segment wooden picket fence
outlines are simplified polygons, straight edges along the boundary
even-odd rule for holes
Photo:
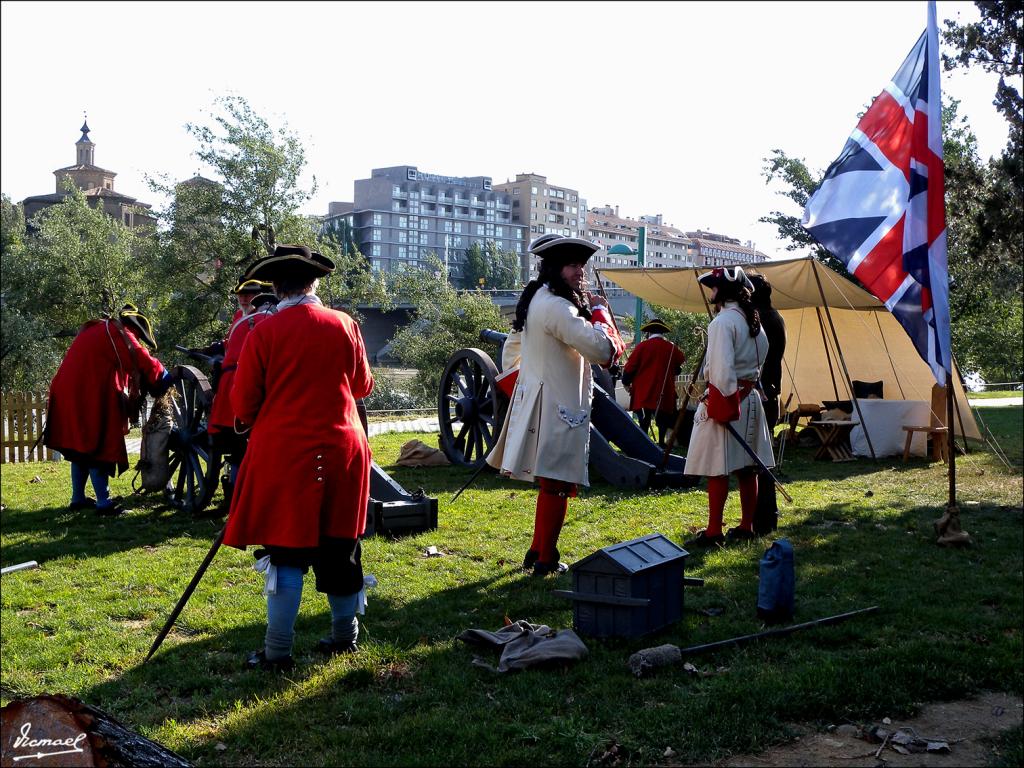
[[[56,453],[42,445],[40,438],[45,424],[47,399],[47,393],[29,392],[0,392],[0,418],[2,418],[2,443],[0,443],[0,463],[24,462],[54,460]]]

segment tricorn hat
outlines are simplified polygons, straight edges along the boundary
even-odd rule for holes
[[[671,331],[670,327],[658,318],[654,318],[640,327],[640,331],[643,333],[650,333],[654,334],[663,333],[668,333]]]
[[[553,235],[546,235],[533,242],[530,251],[548,262],[564,265],[573,264],[585,264],[600,247],[586,239]]]
[[[129,327],[136,336],[153,350],[156,351],[157,345],[150,321],[138,309],[133,303],[127,302],[119,312],[118,317],[122,324]]]
[[[232,290],[233,293],[238,294],[242,293],[247,294],[256,294],[264,292],[272,288],[272,284],[270,282],[248,279],[243,275]]]
[[[246,271],[244,278],[248,280],[266,280],[272,282],[281,278],[307,278],[311,280],[327,275],[336,268],[333,261],[304,245],[278,244],[273,253],[257,261]]]
[[[531,242],[528,249],[531,253],[536,253],[536,249],[544,244],[563,237],[562,235],[554,233],[548,233],[540,236]]]
[[[702,275],[698,278],[699,283],[707,288],[720,287],[743,287],[752,292],[755,288],[740,266],[732,267],[717,267],[709,272]]]
[[[255,295],[250,303],[255,311],[268,304],[276,306],[279,300],[275,294],[271,292],[265,292]]]

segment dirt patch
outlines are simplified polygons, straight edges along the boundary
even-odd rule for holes
[[[917,717],[893,721],[841,726],[824,734],[806,728],[798,739],[756,755],[737,755],[715,764],[722,766],[842,766],[849,768],[888,766],[941,767],[966,766],[985,766],[989,761],[990,747],[982,741],[1022,724],[1024,705],[1020,697],[1001,693],[991,693],[975,699],[926,705]],[[874,729],[880,734],[910,733],[925,742],[946,742],[949,753],[927,752],[903,754],[898,750],[899,740],[873,741],[866,737]]]

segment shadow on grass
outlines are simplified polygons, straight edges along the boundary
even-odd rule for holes
[[[41,563],[60,557],[101,557],[112,553],[128,551],[145,546],[155,546],[167,540],[183,536],[212,540],[223,523],[223,518],[196,518],[170,507],[160,497],[150,495],[125,497],[126,512],[114,518],[98,516],[94,510],[69,511],[66,507],[42,507],[30,511],[14,508],[4,509],[3,526],[4,536],[9,539],[24,537],[24,541],[5,543],[3,553],[4,563],[18,563],[33,560]]]

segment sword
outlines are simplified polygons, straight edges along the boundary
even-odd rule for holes
[[[763,462],[729,422],[723,423],[726,428],[756,463],[762,471],[771,477],[779,491],[788,502],[792,503],[793,499],[787,492],[782,484],[771,471]]]
[[[226,529],[226,525],[218,534],[205,558],[182,596],[178,601],[157,637],[154,641],[143,663],[149,660],[160,646],[168,633],[212,561],[223,541]]]

